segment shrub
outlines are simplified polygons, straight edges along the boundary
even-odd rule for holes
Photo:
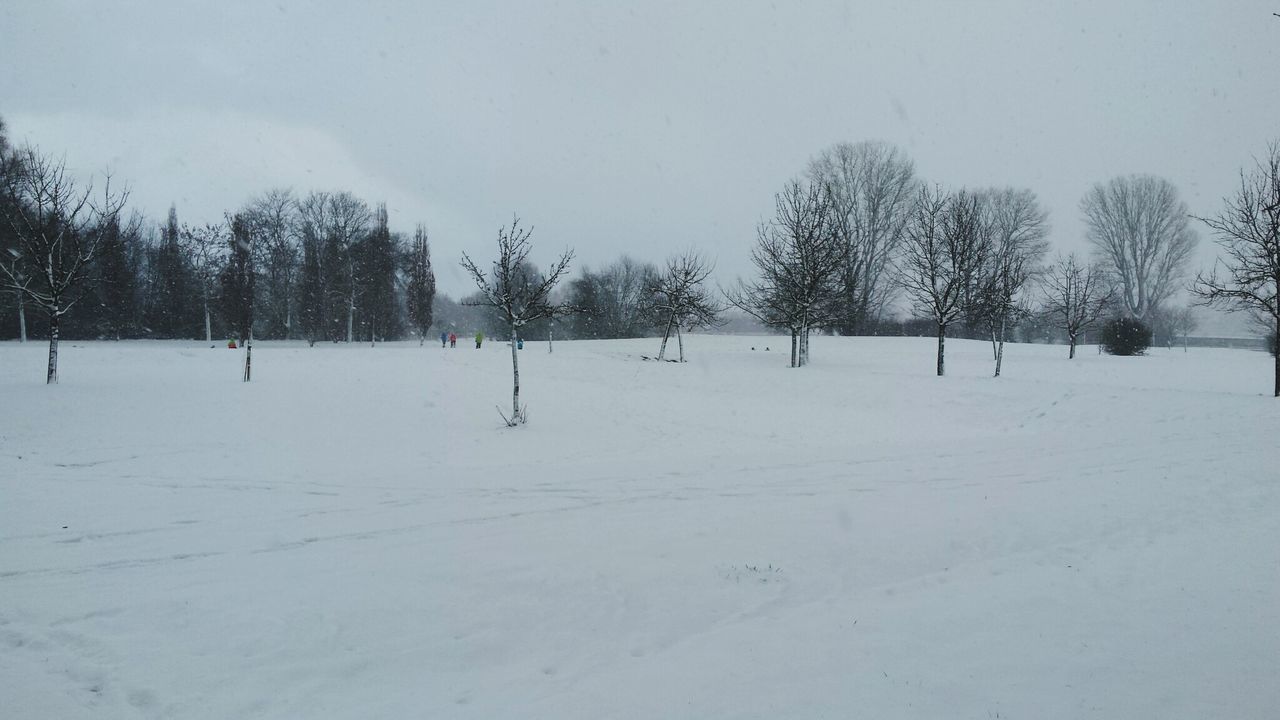
[[[1152,341],[1152,332],[1150,328],[1138,320],[1127,318],[1116,318],[1106,323],[1102,329],[1101,340],[1103,348],[1108,354],[1122,356],[1140,355],[1145,353]]]

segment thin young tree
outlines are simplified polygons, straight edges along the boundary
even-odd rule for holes
[[[1143,175],[1116,178],[1096,185],[1082,199],[1080,206],[1087,228],[1087,237],[1093,246],[1099,262],[1114,276],[1118,298],[1126,315],[1137,320],[1147,320],[1181,285],[1197,238],[1190,226],[1188,210],[1172,183],[1161,178]]]
[[[1074,253],[1064,257],[1060,256],[1043,273],[1041,283],[1045,313],[1055,325],[1066,333],[1069,341],[1069,359],[1074,359],[1079,336],[1097,323],[1114,301],[1114,292],[1103,269],[1093,264],[1083,264]]]
[[[83,296],[106,231],[123,206],[128,193],[113,193],[108,175],[100,199],[94,200],[92,182],[81,188],[69,174],[63,161],[55,160],[28,146],[18,152],[18,168],[4,174],[4,193],[12,200],[0,205],[15,241],[15,254],[10,262],[0,263],[0,272],[8,289],[23,294],[25,300],[43,311],[49,319],[50,339],[46,378],[47,385],[58,380],[58,347],[62,319]]]
[[[508,417],[499,411],[508,427],[512,427],[527,422],[527,408],[519,404],[520,381],[518,359],[518,345],[520,328],[532,321],[553,316],[556,309],[551,300],[551,292],[565,275],[574,254],[572,250],[565,250],[546,272],[537,274],[528,272],[528,256],[532,248],[530,239],[534,228],[522,229],[518,217],[514,217],[510,227],[500,227],[497,235],[498,257],[492,264],[492,271],[487,273],[464,252],[460,265],[469,273],[480,292],[480,297],[475,303],[495,309],[509,327],[513,369],[512,415]]]
[[[1269,322],[1274,333],[1280,337],[1280,142],[1272,142],[1264,158],[1255,161],[1254,169],[1240,172],[1240,187],[1233,196],[1224,198],[1224,209],[1214,217],[1200,218],[1214,233],[1222,256],[1211,272],[1197,277],[1193,290],[1203,304],[1218,306],[1230,311],[1246,311]],[[1274,395],[1280,398],[1280,353],[1274,359]]]
[[[988,218],[981,196],[964,190],[949,195],[941,190],[924,188],[919,192],[907,230],[899,276],[903,286],[918,308],[933,320],[937,333],[937,353],[936,372],[939,377],[945,375],[945,341],[947,328],[969,310],[976,293],[975,282],[988,262],[992,251],[992,237],[988,227]]]
[[[981,195],[987,218],[986,227],[991,236],[991,252],[986,266],[982,269],[974,306],[969,313],[986,325],[991,338],[995,365],[994,376],[1000,377],[1008,328],[1031,313],[1024,292],[1037,272],[1048,247],[1048,227],[1047,212],[1042,208],[1033,191],[1008,189],[989,190]]]
[[[692,330],[699,327],[712,327],[719,323],[718,315],[725,309],[706,284],[715,265],[692,250],[668,259],[664,270],[655,276],[649,290],[653,310],[661,320],[664,331],[657,359],[663,361],[669,337],[674,328],[678,343],[678,362],[685,362],[682,330]]]
[[[433,311],[436,288],[435,277],[431,262],[428,233],[425,225],[419,224],[416,229],[407,263],[406,303],[409,320],[419,336],[421,347],[434,321]]]
[[[1184,352],[1188,352],[1189,334],[1199,326],[1199,321],[1193,307],[1184,306],[1179,308],[1173,309],[1168,313],[1168,322],[1170,330],[1175,339],[1181,336]]]

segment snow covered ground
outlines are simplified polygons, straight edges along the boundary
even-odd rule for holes
[[[930,339],[814,338],[812,367],[787,369],[784,338],[690,337],[688,365],[641,362],[654,340],[528,344],[520,356],[531,425],[504,430],[494,405],[510,405],[508,347],[257,345],[253,384],[239,383],[240,353],[193,343],[64,343],[59,387],[43,386],[44,345],[0,343],[0,716],[17,720],[52,718],[1269,718],[1280,704],[1280,402],[1270,397],[1270,357],[1244,350],[1158,350],[1146,358],[1098,357],[1090,347],[1068,362],[1065,347],[1010,346],[1003,378],[991,380],[988,345],[950,340],[947,378],[935,379]]]

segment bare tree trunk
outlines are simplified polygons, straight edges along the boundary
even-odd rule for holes
[[[245,362],[244,367],[243,382],[250,382],[251,376],[251,358],[252,338],[250,334],[250,338],[245,341]]]
[[[48,384],[56,384],[58,380],[57,377],[58,347],[60,330],[60,319],[59,310],[56,303],[50,315],[50,340],[46,382]]]
[[[211,316],[209,304],[208,290],[206,286],[204,293],[203,308],[204,312],[205,340],[206,343],[212,343],[211,330]]]
[[[354,326],[354,313],[355,307],[354,288],[349,298],[347,317],[347,321],[346,342],[349,343],[353,342],[354,336],[353,330]]]
[[[1275,377],[1274,384],[1274,397],[1280,397],[1280,314],[1276,318],[1276,331],[1277,335],[1276,344],[1271,350],[1275,351],[1274,363],[1274,373]]]
[[[791,334],[791,361],[790,366],[794,368],[799,367],[798,360],[798,330],[792,327]]]
[[[669,317],[669,319],[665,329],[660,348],[660,351],[657,358],[660,361],[664,359],[665,355],[665,350],[674,320],[674,311]]]
[[[677,336],[679,353],[679,362],[684,363],[685,359],[683,351],[683,347],[682,334],[679,324],[675,327]]]
[[[508,424],[514,425],[518,422],[520,410],[519,405],[519,389],[518,348],[517,327],[513,324],[510,332],[512,357],[513,365],[513,397],[512,416]]]
[[[939,377],[944,376],[945,366],[944,362],[945,344],[945,336],[946,326],[942,324],[938,324],[937,347],[937,355],[936,372]]]
[[[1074,359],[1076,352],[1077,337],[1074,333],[1069,335],[1070,346],[1069,355],[1069,359]]]
[[[1002,318],[1000,325],[998,346],[996,351],[995,362],[995,368],[994,377],[1000,377],[1002,366],[1004,343],[1005,323]]]
[[[996,348],[996,378],[1000,377],[1000,366],[1005,362],[1005,318],[1000,318],[1000,344]],[[992,341],[995,341],[996,334],[992,332]]]
[[[17,292],[18,313],[20,336],[20,342],[25,343],[27,340],[27,331],[25,313],[25,299],[21,290]]]
[[[548,353],[552,353],[553,351],[554,320],[550,320],[548,323]]]
[[[998,345],[996,327],[993,322],[990,326],[991,341],[993,353],[993,360],[999,361],[1000,351]],[[999,344],[1003,344],[1003,333],[1001,333]],[[996,376],[998,376],[998,368],[997,370]],[[1003,327],[1003,318],[1001,324]]]

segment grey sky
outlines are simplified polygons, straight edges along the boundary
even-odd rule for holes
[[[386,200],[396,230],[428,224],[441,289],[455,296],[468,290],[456,261],[464,249],[486,258],[496,230],[515,211],[536,227],[534,260],[543,264],[566,245],[578,250],[579,264],[602,265],[623,252],[650,261],[691,246],[717,259],[722,282],[751,272],[747,257],[757,221],[772,210],[772,195],[817,152],[834,142],[881,139],[903,146],[924,178],[951,186],[1015,185],[1034,189],[1050,209],[1056,248],[1083,249],[1077,202],[1091,183],[1138,171],[1170,178],[1196,213],[1214,212],[1242,166],[1279,135],[1280,2],[1077,2],[619,3],[75,3],[10,0],[1,11],[0,110],[15,138],[65,155],[78,171],[110,170],[131,186],[134,206],[159,219],[173,201],[183,222],[210,222],[266,188],[351,189],[370,201]],[[1213,257],[1207,235],[1198,263]]]

